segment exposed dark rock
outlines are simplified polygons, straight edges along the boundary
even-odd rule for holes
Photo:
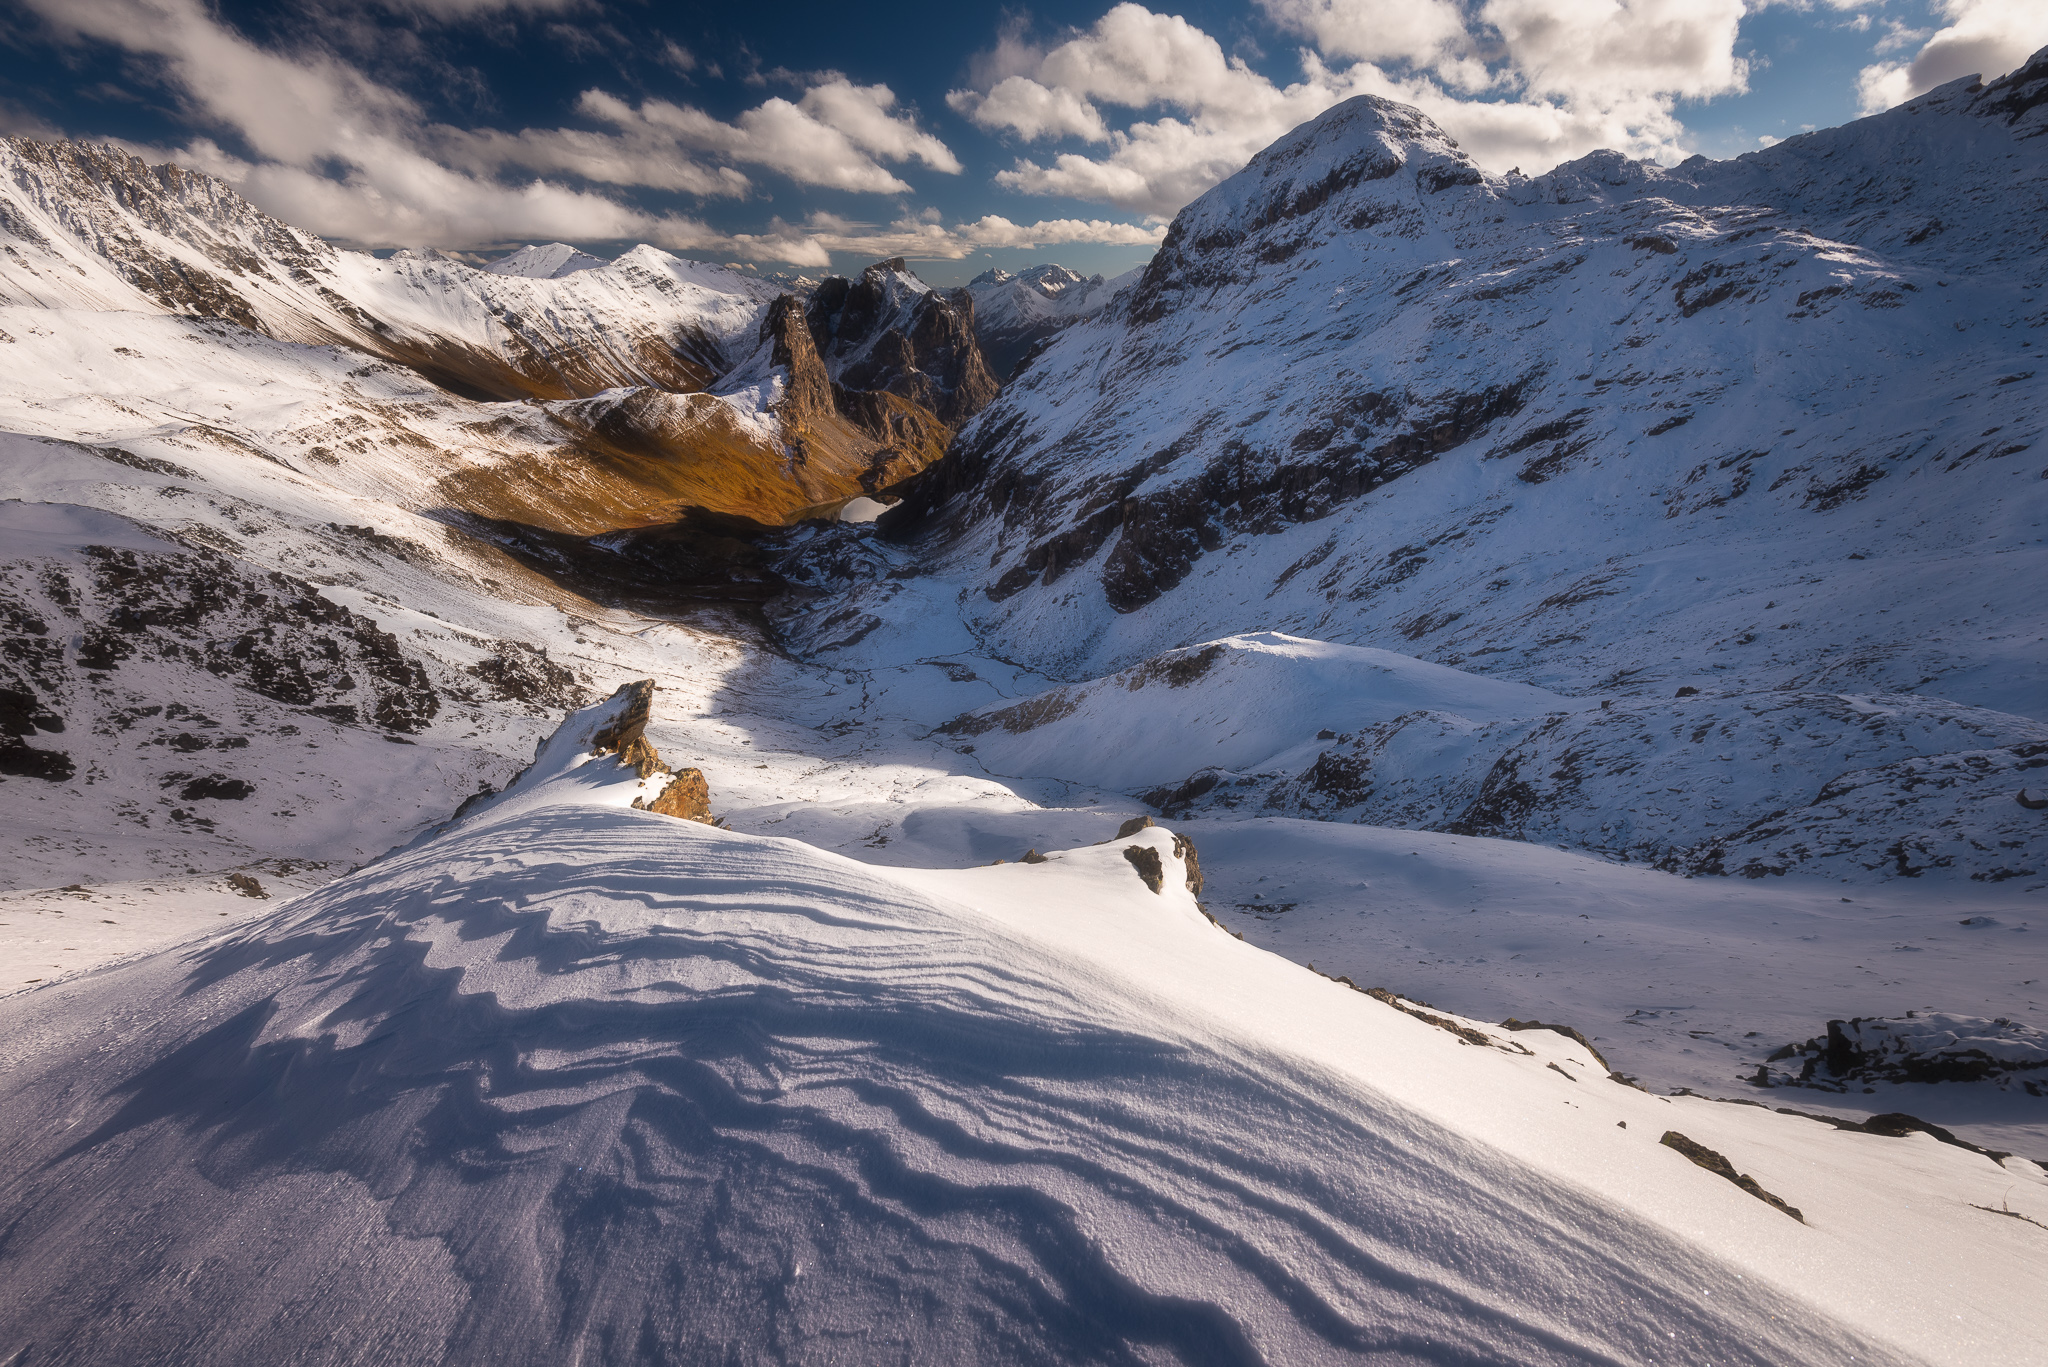
[[[793,295],[784,294],[774,299],[761,325],[761,340],[772,343],[771,364],[787,369],[788,380],[777,410],[786,420],[805,427],[820,424],[835,412],[831,382],[806,322],[804,304]]]
[[[644,804],[644,809],[663,815],[704,824],[715,824],[710,808],[708,783],[703,773],[695,767],[688,767],[674,772],[669,782],[653,800]]]
[[[1018,734],[1061,719],[1076,710],[1078,703],[1064,692],[1054,691],[997,710],[964,714],[937,728],[943,734],[978,736],[1000,727],[1010,734]]]
[[[1185,882],[1189,892],[1198,898],[1202,892],[1205,884],[1195,845],[1191,839],[1178,833],[1174,833],[1173,853],[1182,861],[1185,871]]]
[[[921,406],[955,429],[993,400],[999,387],[983,359],[975,333],[973,300],[967,290],[920,290],[910,283],[906,261],[898,257],[869,266],[857,281],[830,276],[813,291],[806,317],[816,351],[833,380],[849,390],[888,392]]]
[[[1665,1131],[1659,1142],[1681,1154],[1696,1165],[1729,1181],[1751,1195],[1805,1224],[1802,1213],[1762,1187],[1754,1179],[1737,1171],[1725,1156],[1675,1131]]]
[[[1511,1018],[1501,1022],[1505,1028],[1516,1031],[1529,1030],[1547,1030],[1568,1037],[1583,1047],[1603,1069],[1611,1070],[1610,1066],[1590,1040],[1574,1027],[1531,1020],[1527,1021]]]
[[[256,791],[255,785],[245,780],[215,774],[194,779],[184,784],[178,795],[185,800],[244,800]]]
[[[651,705],[656,686],[654,679],[644,679],[619,685],[609,701],[617,709],[614,718],[594,734],[591,743],[595,753],[622,753],[630,746],[642,738],[651,716]]]
[[[82,585],[52,571],[37,580],[49,604],[38,611],[62,620],[57,629],[25,609],[7,612],[6,650],[0,674],[60,695],[72,685],[60,639],[74,633],[79,644],[70,660],[81,670],[112,675],[134,658],[166,662],[211,673],[267,698],[352,725],[365,719],[390,732],[413,733],[426,727],[442,705],[423,663],[373,621],[323,596],[314,586],[283,573],[259,571],[202,546],[160,553],[87,546]],[[40,702],[33,687],[9,686],[7,692],[31,695],[32,703],[0,701],[0,715],[18,714],[45,730],[62,729],[59,705]],[[162,742],[186,751],[215,745],[214,739],[182,731]],[[239,738],[219,738],[218,748],[234,748]],[[52,762],[21,759],[47,768]]]
[[[702,771],[693,767],[671,772],[645,734],[656,685],[652,678],[621,684],[610,699],[617,712],[610,721],[593,734],[591,742],[594,753],[616,755],[620,761],[634,768],[642,781],[664,775],[669,779],[652,800],[636,796],[632,807],[666,816],[715,825],[710,809],[708,783]]]
[[[37,731],[60,733],[66,729],[64,719],[44,705],[36,693],[28,689],[0,687],[0,735],[23,737],[34,735]]]
[[[570,709],[585,705],[589,695],[572,670],[551,660],[545,648],[514,641],[498,641],[496,654],[470,667],[468,671],[481,681],[499,698],[543,707]]]
[[[2048,1097],[2048,1035],[2006,1018],[1988,1019],[1939,1013],[1908,1012],[1904,1017],[1830,1020],[1825,1034],[1775,1051],[1760,1068],[1755,1083],[1767,1087],[1799,1086],[1837,1092],[1874,1083],[1979,1083]]]
[[[30,746],[10,737],[0,741],[0,776],[37,778],[55,782],[71,779],[76,771],[74,763],[67,753]]]
[[[1156,849],[1143,845],[1130,845],[1123,850],[1124,856],[1132,865],[1149,890],[1157,894],[1162,894],[1164,885],[1164,867],[1162,858]]]
[[[1383,988],[1358,989],[1349,978],[1338,978],[1344,983],[1403,1013],[1454,1035],[1463,1043],[1491,1047],[1498,1043],[1483,1032],[1434,1013],[1434,1009],[1425,1009],[1429,1004],[1406,999]]]
[[[1141,795],[1141,800],[1169,815],[1185,810],[1188,805],[1214,789],[1222,779],[1219,771],[1205,771],[1192,776],[1179,785],[1152,790]]]

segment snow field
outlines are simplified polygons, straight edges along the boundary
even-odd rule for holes
[[[2048,1213],[2040,1172],[1927,1141],[1845,1135],[1812,1121],[1621,1087],[1563,1038],[1478,1025],[1495,1043],[1477,1045],[1228,937],[1203,919],[1176,877],[1150,893],[1122,853],[1137,844],[1178,870],[1165,828],[1004,867],[911,871],[864,865],[797,842],[715,831],[625,809],[641,784],[613,761],[554,753],[498,806],[287,906],[234,937],[1,1003],[38,1021],[38,1052],[8,1068],[10,1150],[96,1174],[75,1196],[31,1195],[3,1260],[36,1259],[40,1275],[0,1311],[54,1361],[174,1350],[210,1311],[234,1305],[238,1327],[216,1362],[271,1359],[318,1341],[368,1345],[383,1331],[351,1310],[289,1311],[307,1261],[232,1255],[205,1235],[290,1200],[302,1249],[348,1244],[366,1267],[406,1265],[412,1332],[386,1360],[544,1361],[622,1333],[653,1333],[672,1346],[775,1342],[806,1355],[948,1350],[1013,1361],[1139,1352],[1205,1358],[1701,1362],[2025,1361],[2042,1328],[2036,1298],[2010,1295],[2012,1270],[2039,1261],[2033,1229],[1970,1205]],[[53,1112],[43,1101],[111,1005],[117,1042],[94,1065],[116,1087]],[[1717,1150],[1804,1215],[1803,1225],[1659,1145],[1668,1128]],[[60,1313],[117,1285],[152,1313],[121,1323]],[[207,1182],[160,1188],[166,1145],[186,1151]]]

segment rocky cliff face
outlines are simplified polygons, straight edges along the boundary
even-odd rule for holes
[[[1539,178],[1488,177],[1417,110],[1358,98],[1297,129],[1181,213],[1145,276],[1100,317],[1069,328],[961,435],[954,453],[885,524],[959,575],[982,637],[1069,677],[1096,673],[1218,631],[1274,628],[1415,653],[1576,690],[1657,686],[1674,675],[1935,692],[2010,710],[2037,710],[2048,680],[2039,652],[1996,642],[2040,635],[2041,614],[2015,570],[2039,555],[2048,367],[2036,363],[2048,266],[2033,223],[2048,192],[2048,58],[1990,86],[1956,82],[1895,111],[1726,162],[1660,167],[1599,153]]]
[[[982,356],[976,337],[973,296],[964,290],[939,292],[910,273],[903,259],[896,258],[869,266],[858,280],[829,276],[811,294],[807,315],[814,342],[834,382],[848,390],[889,393],[918,404],[955,428],[977,414],[995,397],[998,387]]]

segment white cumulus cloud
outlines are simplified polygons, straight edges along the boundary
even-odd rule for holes
[[[2019,66],[2032,54],[2048,44],[2048,3],[2043,0],[1935,0],[1932,9],[1949,23],[1930,34],[1897,28],[1878,45],[1879,53],[1898,50],[1921,38],[1927,39],[1910,60],[1873,63],[1859,72],[1858,91],[1862,113],[1878,113],[1950,81],[1975,74],[1990,80]]]
[[[887,85],[859,85],[836,73],[820,73],[798,99],[771,98],[726,123],[694,108],[652,99],[635,106],[597,89],[584,92],[578,111],[606,129],[461,129],[429,121],[414,101],[320,49],[287,53],[261,48],[221,22],[201,0],[24,0],[62,35],[103,41],[150,62],[193,123],[234,133],[251,155],[232,155],[204,136],[170,152],[172,158],[226,178],[266,210],[327,236],[367,246],[428,245],[457,248],[528,239],[614,240],[637,237],[676,249],[750,250],[767,259],[813,264],[818,249],[807,234],[776,226],[764,234],[723,235],[688,217],[654,213],[546,177],[713,197],[747,195],[754,185],[741,166],[777,172],[804,184],[899,195],[912,188],[883,164],[915,162],[949,175],[962,169],[952,151],[903,109]],[[436,0],[421,7],[447,18],[503,7],[481,0]]]
[[[1036,48],[1009,31],[982,65],[982,83],[949,94],[948,105],[983,127],[1030,142],[1074,139],[1091,147],[1022,157],[996,180],[1015,191],[1087,199],[1157,216],[1169,215],[1290,129],[1350,96],[1371,93],[1417,105],[1437,120],[1484,167],[1539,170],[1602,147],[1667,158],[1682,155],[1676,102],[1743,91],[1749,74],[1735,47],[1744,0],[1259,0],[1276,25],[1305,39],[1300,81],[1282,86],[1227,54],[1217,40],[1180,17],[1157,14],[1129,0],[1052,48]],[[1150,116],[1119,123],[1116,109]]]

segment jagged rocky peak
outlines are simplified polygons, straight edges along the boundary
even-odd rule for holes
[[[483,268],[492,274],[539,279],[558,279],[581,271],[601,268],[611,263],[563,243],[557,242],[544,245],[529,244],[491,262]]]
[[[811,294],[807,316],[815,346],[834,382],[849,390],[890,393],[920,405],[949,425],[964,423],[993,399],[999,387],[981,352],[976,332],[974,300],[968,290],[938,291],[914,275],[901,257],[867,266],[858,280],[829,276]]]
[[[785,371],[784,389],[775,409],[788,421],[804,424],[816,424],[835,412],[832,383],[814,343],[802,300],[786,293],[775,298],[761,324],[761,339],[769,349],[769,364]]]

